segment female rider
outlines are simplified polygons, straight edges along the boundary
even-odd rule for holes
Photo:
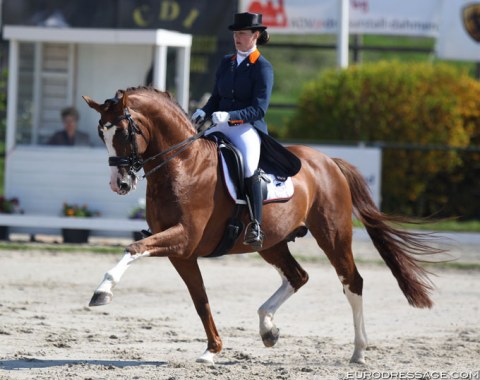
[[[233,24],[228,27],[233,33],[233,38],[237,53],[226,55],[222,60],[216,74],[216,80],[211,96],[204,107],[196,110],[192,116],[192,121],[197,124],[203,121],[207,117],[211,117],[214,127],[209,130],[207,134],[219,131],[226,135],[241,152],[244,159],[245,187],[251,204],[254,219],[246,228],[244,244],[258,249],[262,247],[264,237],[261,228],[263,199],[262,201],[260,173],[258,169],[260,155],[261,139],[257,130],[267,134],[267,127],[264,118],[269,105],[273,84],[273,69],[271,65],[259,52],[257,45],[267,44],[269,37],[266,26],[262,25],[262,14],[248,13],[235,13]]]

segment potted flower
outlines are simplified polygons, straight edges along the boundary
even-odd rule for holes
[[[65,202],[63,205],[63,215],[67,217],[93,217],[101,214],[97,211],[90,210],[87,205],[83,205],[71,204]],[[64,243],[87,243],[89,238],[90,230],[86,229],[71,229],[65,228],[61,230]]]
[[[136,207],[130,212],[129,219],[144,220],[146,220],[146,202],[144,198],[140,198]],[[133,234],[133,240],[136,241],[143,239],[144,236],[143,236],[142,232],[138,231],[134,231]]]
[[[19,206],[19,200],[15,197],[11,198],[7,198],[0,194],[0,213],[9,214],[17,213],[21,213]],[[0,226],[0,240],[9,240],[9,226]]]

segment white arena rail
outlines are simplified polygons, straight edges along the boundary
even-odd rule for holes
[[[99,230],[110,231],[128,231],[133,232],[148,228],[146,221],[141,220],[95,217],[67,217],[55,216],[37,215],[15,214],[0,214],[0,226],[17,227],[54,228],[79,229]]]

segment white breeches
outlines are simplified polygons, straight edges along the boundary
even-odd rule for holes
[[[260,157],[261,139],[256,129],[249,123],[242,124],[235,126],[229,126],[228,123],[221,123],[209,129],[206,133],[206,135],[215,132],[221,132],[228,137],[233,144],[238,148],[243,155],[245,178],[251,177],[258,167]]]

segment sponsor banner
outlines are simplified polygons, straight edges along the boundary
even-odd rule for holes
[[[441,0],[350,0],[350,33],[367,34],[380,34],[403,35],[434,37],[438,34],[438,24]],[[240,10],[263,14],[264,24],[268,25],[272,33],[300,34],[332,34],[337,32],[338,24],[338,10],[339,4],[338,0],[241,0],[240,5]]]
[[[436,46],[436,53],[439,58],[446,59],[474,61],[480,61],[480,0],[475,1],[469,0],[449,0],[443,2],[440,28]]]
[[[350,0],[350,29],[351,33],[365,34],[380,34],[403,35],[434,37],[438,34],[441,1],[437,0],[404,0],[400,1],[396,0]]]
[[[194,34],[208,34],[219,31],[225,32],[233,17],[238,7],[237,0],[224,0],[213,6],[209,0],[104,0],[100,1],[96,0],[69,1],[61,0],[4,0],[0,0],[3,7],[2,17],[4,25],[27,25],[61,27],[103,28],[148,29],[155,29],[160,28]]]
[[[232,22],[234,13],[238,10],[237,0],[227,0],[217,1],[214,6],[210,0],[77,0],[44,0],[0,0],[2,7],[2,25],[23,25],[36,26],[94,28],[129,29],[164,29],[173,30],[193,35],[190,83],[191,96],[195,99],[200,99],[203,94],[211,91],[214,81],[215,70],[223,56],[233,49],[232,35],[227,28]],[[169,77],[174,82],[173,73]]]

